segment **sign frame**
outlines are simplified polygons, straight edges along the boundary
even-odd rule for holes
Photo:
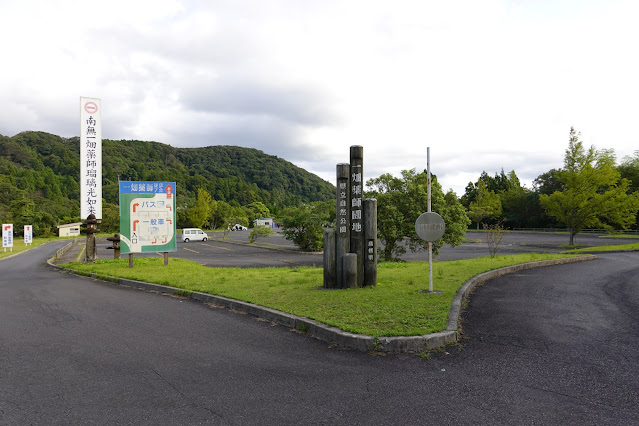
[[[177,252],[177,247],[175,182],[123,181],[119,181],[119,189],[121,254],[156,252]]]

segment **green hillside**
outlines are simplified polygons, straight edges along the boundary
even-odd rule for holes
[[[259,150],[232,146],[213,146],[202,148],[176,148],[161,143],[130,140],[103,140],[103,196],[106,206],[118,203],[118,180],[161,181],[176,181],[178,206],[186,207],[195,200],[198,188],[203,188],[216,200],[240,207],[259,201],[275,212],[281,207],[331,199],[335,190],[333,185],[283,159],[266,154]],[[42,132],[24,132],[12,137],[0,136],[0,219],[5,223],[14,223],[17,227],[24,222],[34,224],[34,229],[79,220],[79,138],[65,138]]]

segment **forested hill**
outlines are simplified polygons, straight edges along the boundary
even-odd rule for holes
[[[283,206],[306,202],[325,200],[332,198],[335,190],[333,185],[283,159],[266,154],[258,150],[233,146],[213,146],[202,148],[177,148],[157,142],[103,140],[103,197],[107,203],[118,204],[118,180],[161,181],[175,181],[177,185],[178,204],[185,205],[196,197],[198,188],[205,188],[214,199],[244,205],[258,201],[268,206]],[[13,203],[23,200],[36,202],[36,209],[50,214],[55,218],[75,217],[79,215],[79,138],[65,138],[42,132],[24,132],[12,137],[0,136],[0,216],[7,217]]]

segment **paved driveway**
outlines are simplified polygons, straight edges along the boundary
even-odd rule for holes
[[[639,385],[639,289],[639,253],[604,255],[600,260],[536,269],[492,280],[474,292],[464,323],[465,336],[461,349],[453,347],[426,360],[414,355],[381,356],[336,349],[302,334],[247,316],[183,299],[140,291],[51,271],[42,262],[55,251],[57,243],[0,262],[0,424],[295,424],[545,424],[639,424]]]

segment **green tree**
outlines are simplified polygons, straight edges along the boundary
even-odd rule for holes
[[[539,194],[544,194],[549,195],[557,191],[563,191],[565,187],[560,179],[560,174],[561,170],[551,169],[550,171],[543,173],[536,178],[533,182],[533,190]]]
[[[634,192],[639,191],[639,151],[635,151],[634,156],[626,156],[623,162],[619,165],[618,169],[620,173],[622,178],[627,178],[630,182],[630,192]],[[637,223],[635,223],[635,230],[639,221],[639,211],[637,217]]]
[[[10,211],[11,211],[14,228],[14,232],[21,232],[24,225],[33,225],[36,214],[36,206],[34,202],[25,197],[21,197],[12,201],[10,204]]]
[[[256,219],[261,218],[265,218],[270,216],[270,212],[267,206],[261,202],[257,201],[251,203],[244,207],[244,209],[248,218],[249,224],[252,224]]]
[[[625,156],[623,162],[617,167],[620,173],[622,178],[627,178],[630,182],[630,190],[634,192],[635,191],[639,190],[639,151],[635,151],[634,156]]]
[[[222,228],[227,229],[230,223],[230,220],[233,214],[233,207],[228,203],[224,201],[217,201],[217,205],[214,213],[211,219],[211,228],[214,229]]]
[[[519,185],[519,181],[514,171],[509,172],[507,176],[502,167],[501,173],[495,173],[495,177],[491,177],[486,171],[482,171],[479,178],[476,183],[470,182],[466,186],[464,195],[461,198],[461,202],[467,209],[470,205],[470,203],[476,200],[480,183],[482,181],[487,190],[497,194],[510,190],[513,185]]]
[[[313,204],[306,204],[299,207],[291,207],[283,209],[280,214],[284,225],[283,233],[285,238],[291,241],[304,251],[318,251],[322,249],[323,245],[323,226],[329,218],[328,213],[322,208],[324,204],[315,205]]]
[[[626,229],[636,221],[636,216],[639,209],[639,193],[628,194],[630,180],[622,178],[615,165],[615,158],[612,150],[596,151],[593,145],[588,149],[584,148],[577,132],[571,127],[569,142],[564,161],[564,167],[559,173],[559,180],[566,188],[562,191],[557,191],[549,195],[540,194],[540,202],[550,216],[555,217],[567,226],[570,232],[569,244],[574,245],[574,236],[587,227],[602,227],[608,229],[618,226]]]
[[[476,196],[474,201],[471,202],[468,209],[468,217],[473,221],[477,223],[477,229],[479,229],[481,223],[484,219],[491,218],[498,218],[502,213],[501,199],[500,199],[499,195],[488,189],[484,181],[480,180],[478,183]]]
[[[103,215],[101,223],[99,226],[100,232],[111,233],[120,233],[120,224],[119,209],[118,205],[113,204],[106,202],[103,205]]]
[[[187,215],[188,219],[194,228],[195,227],[202,228],[212,214],[212,199],[210,194],[203,188],[198,188],[196,202],[194,206],[188,208]]]
[[[377,198],[378,210],[378,237],[382,245],[381,256],[384,261],[395,261],[406,252],[406,247],[413,251],[419,248],[427,248],[427,243],[419,238],[415,230],[415,222],[422,213],[426,212],[428,207],[427,186],[427,172],[417,173],[415,169],[401,171],[401,178],[386,174],[367,181],[367,186],[372,189],[365,196]],[[445,242],[454,246],[461,244],[467,227],[470,222],[462,205],[453,191],[444,194],[435,176],[432,176],[431,190],[432,210],[442,216],[446,224],[446,230],[442,238],[432,244],[435,254]]]

